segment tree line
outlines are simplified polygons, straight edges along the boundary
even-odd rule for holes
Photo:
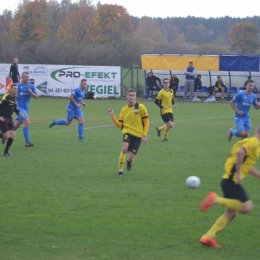
[[[60,3],[54,0],[47,1],[43,0],[24,0],[18,6],[16,11],[4,10],[0,16],[0,59],[2,63],[10,63],[14,57],[19,57],[20,62],[24,63],[89,65],[120,66],[130,67],[134,64],[140,66],[140,52],[192,53],[211,54],[239,53],[244,54],[259,53],[260,40],[259,36],[260,16],[241,18],[224,17],[214,18],[205,18],[189,16],[185,18],[181,17],[153,18],[145,16],[141,18],[130,16],[124,6],[103,4],[98,3],[94,5],[91,0],[79,0],[73,3],[69,0],[62,0]]]

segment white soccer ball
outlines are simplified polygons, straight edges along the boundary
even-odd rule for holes
[[[197,188],[199,187],[201,182],[199,178],[196,176],[191,176],[186,179],[186,184],[188,188],[194,188],[192,189]]]

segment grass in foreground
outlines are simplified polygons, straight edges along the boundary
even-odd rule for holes
[[[129,260],[166,259],[199,259],[258,259],[260,201],[258,193],[260,183],[253,177],[247,177],[244,184],[255,205],[255,209],[247,215],[241,215],[217,237],[217,242],[225,248],[219,250],[200,246],[199,239],[209,228],[223,211],[222,207],[216,207],[205,213],[199,212],[198,207],[200,202],[209,191],[221,193],[219,185],[224,163],[235,139],[231,143],[227,142],[228,129],[233,126],[233,112],[228,103],[177,103],[178,109],[174,111],[175,126],[169,133],[170,143],[163,143],[156,135],[155,127],[162,125],[158,107],[152,102],[144,101],[149,111],[150,127],[147,147],[141,146],[131,172],[125,171],[124,178],[117,178],[118,157],[121,147],[121,132],[114,125],[107,112],[108,107],[113,107],[118,115],[122,106],[126,104],[126,100],[87,100],[88,106],[84,109],[85,119],[85,138],[89,141],[85,143],[77,142],[77,121],[68,127],[55,126],[49,130],[48,126],[52,119],[65,118],[67,99],[60,98],[41,98],[32,101],[30,114],[31,124],[31,140],[36,146],[32,148],[25,148],[21,128],[16,133],[16,139],[10,151],[14,158],[0,158],[1,168],[0,179],[0,209],[0,259],[46,259],[63,260],[86,259],[107,260],[124,259]],[[185,179],[191,175],[199,176],[202,182],[200,189],[192,190],[185,188]],[[252,130],[259,124],[259,111],[251,110]]]

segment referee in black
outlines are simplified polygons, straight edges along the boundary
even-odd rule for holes
[[[10,157],[9,150],[13,142],[15,136],[14,127],[12,116],[13,112],[14,112],[18,115],[19,113],[22,117],[23,115],[19,111],[16,105],[16,97],[18,89],[17,85],[16,84],[12,84],[10,88],[8,93],[3,96],[1,101],[0,102],[0,128],[1,132],[0,134],[0,138],[7,140],[6,146],[3,154],[2,155],[6,157]]]
[[[13,83],[18,83],[18,80],[20,76],[18,69],[18,58],[14,58],[14,62],[11,64],[10,69],[10,73],[9,73]]]

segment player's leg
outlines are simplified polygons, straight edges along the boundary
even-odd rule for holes
[[[55,125],[64,125],[69,126],[74,118],[75,116],[75,112],[73,110],[69,109],[67,109],[67,114],[66,118],[67,116],[66,120],[64,119],[53,120],[49,125],[49,128],[51,128]]]
[[[9,154],[9,150],[13,142],[15,136],[15,132],[13,130],[9,130],[6,134],[6,140],[7,138],[6,146],[4,151],[3,156],[12,156]],[[14,129],[14,127],[12,123],[9,128]]]
[[[164,130],[163,141],[168,141],[168,134],[169,130],[173,127],[173,114],[171,113],[167,113],[163,115],[162,114],[162,118],[166,125],[165,129]]]
[[[244,138],[246,135],[245,127],[244,126],[244,122],[243,120],[239,118],[240,119],[235,119],[235,122],[236,130],[232,129],[231,128],[229,132],[229,136],[228,140],[230,141],[232,137],[233,136]],[[231,138],[230,137],[231,135]]]
[[[30,140],[30,132],[29,130],[30,122],[27,112],[26,115],[24,113],[23,125],[24,125],[23,129],[23,133],[25,142],[25,147],[32,147],[35,145],[31,143]]]
[[[129,136],[128,134],[124,134],[123,137],[122,147],[119,157],[118,173],[118,177],[122,177],[123,176],[123,172],[126,156],[126,155],[128,151],[129,142],[130,140],[129,141]]]
[[[219,248],[221,248],[221,246],[217,244],[217,243],[215,240],[216,235],[226,227],[236,216],[236,212],[228,209],[227,208],[225,214],[221,215],[216,221],[210,229],[202,236],[200,240],[201,244],[208,246]]]
[[[133,162],[136,155],[140,146],[141,142],[141,138],[132,136],[131,135],[129,144],[128,149],[128,156],[127,165],[127,169],[129,172],[132,168],[132,162]]]
[[[221,186],[223,193],[223,197],[218,196],[216,193],[212,192],[207,195],[207,196],[202,202],[200,206],[200,210],[204,212],[212,206],[217,205],[223,206],[224,207],[230,210],[237,212],[245,213],[249,212],[252,208],[252,203],[242,185],[236,185],[235,182],[229,179],[222,179],[221,182]]]
[[[251,130],[251,121],[249,118],[248,120],[244,120],[244,125],[245,133],[243,137],[240,138],[242,139],[250,137],[249,136],[249,134]]]
[[[84,118],[82,110],[79,107],[76,112],[75,117],[77,118],[78,122],[78,140],[82,142],[86,141],[88,141],[84,139]]]

